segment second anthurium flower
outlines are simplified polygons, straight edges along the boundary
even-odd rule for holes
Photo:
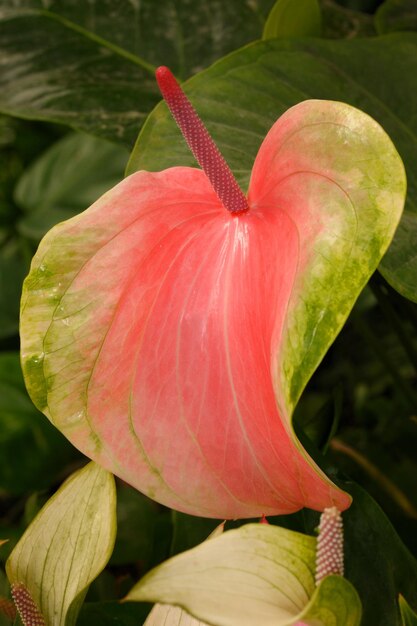
[[[157,71],[160,87],[203,170],[178,166],[158,173],[138,171],[113,188],[82,214],[53,228],[42,241],[24,285],[21,320],[22,360],[26,382],[33,401],[82,452],[151,497],[171,507],[191,514],[220,518],[240,518],[293,512],[305,506],[318,510],[333,506],[343,511],[351,500],[322,473],[297,440],[291,425],[292,412],[304,386],[342,326],[357,297],[391,241],[403,207],[406,183],[403,165],[390,139],[379,125],[363,112],[339,102],[309,100],[290,108],[270,129],[256,157],[247,197],[241,191],[168,69]]]

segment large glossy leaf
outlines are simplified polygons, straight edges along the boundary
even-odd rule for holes
[[[83,210],[97,198],[121,180],[128,156],[125,148],[101,139],[78,133],[71,133],[54,144],[27,168],[19,180],[15,190],[15,202],[27,213],[18,223],[18,230],[27,237],[38,240],[55,224],[69,218]]]
[[[0,5],[0,55],[2,66],[0,78],[0,110],[22,117],[55,121],[117,141],[132,142],[144,118],[158,99],[153,78],[153,66],[169,62],[179,75],[187,76],[211,63],[228,52],[261,36],[265,11],[274,1],[243,3],[239,0],[233,0],[226,3],[221,0],[190,1],[184,0],[169,0],[133,2],[126,0],[102,0],[62,2],[53,0],[46,4],[37,0],[1,0]]]
[[[342,103],[309,101],[292,108],[270,129],[254,164],[248,199],[250,211],[236,219],[223,208],[201,169],[175,168],[156,174],[141,172],[123,181],[85,213],[52,230],[41,243],[23,290],[21,327],[22,355],[27,384],[34,402],[79,449],[150,496],[178,510],[210,517],[230,518],[289,512],[305,506],[320,510],[335,503],[342,510],[350,504],[347,496],[332,486],[297,441],[291,427],[291,413],[304,386],[341,327],[358,294],[389,243],[402,210],[405,183],[402,163],[386,134],[370,117]]]
[[[7,561],[6,570],[10,583],[25,589],[43,616],[47,626],[73,626],[89,585],[107,563],[113,547],[116,529],[115,488],[113,476],[93,463],[89,463],[86,467],[72,475],[42,509],[24,534]]]
[[[414,113],[415,94],[417,90],[417,34],[408,33],[372,39],[358,39],[351,41],[277,40],[253,44],[219,62],[187,83],[186,89],[242,185],[247,187],[253,162],[262,139],[277,117],[290,106],[306,98],[326,98],[348,102],[371,114],[385,129],[393,140],[403,159],[407,170],[408,188],[406,211],[393,243],[380,266],[381,271],[394,288],[410,299],[417,301],[417,258],[415,254],[417,243],[417,178],[415,164],[417,160],[417,119]],[[132,156],[128,170],[129,174],[139,169],[156,170],[175,165],[191,165],[193,161],[164,105],[159,105],[152,114],[144,127]]]
[[[12,11],[0,9],[0,48],[3,67],[0,76],[0,111],[21,117],[64,123],[74,128],[129,144],[152,106],[158,100],[151,74],[151,70],[138,59],[119,54],[111,47],[71,27],[61,20],[53,18],[41,11]]]
[[[417,606],[417,591],[415,583],[417,576],[417,561],[410,553],[399,537],[391,523],[377,503],[359,486],[351,484],[346,486],[353,497],[352,507],[344,516],[345,554],[345,570],[347,576],[359,593],[363,608],[363,623],[369,626],[402,626],[398,608],[398,594],[404,595],[413,606]]]
[[[289,626],[300,622],[325,626],[359,626],[361,612],[360,601],[353,587],[341,577],[329,577],[315,590],[314,579],[316,542],[314,538],[277,527],[259,524],[249,524],[237,530],[230,531],[166,562],[145,576],[128,594],[127,600],[154,601],[180,605],[197,618],[216,626],[252,626],[256,623],[274,626]]]
[[[112,601],[105,601],[101,602],[87,602],[83,604],[77,622],[77,626],[139,626],[144,623],[145,618],[149,612],[149,606],[141,603],[129,602],[123,603]]]

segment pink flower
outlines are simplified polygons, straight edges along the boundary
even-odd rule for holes
[[[176,167],[158,173],[138,172],[124,180],[79,216],[55,227],[42,241],[25,284],[22,306],[22,358],[28,388],[36,404],[81,451],[143,492],[166,505],[191,514],[221,518],[240,518],[293,512],[305,506],[318,510],[335,505],[340,511],[348,507],[351,498],[328,479],[300,445],[291,426],[291,414],[305,384],[342,325],[360,291],[388,245],[400,216],[404,193],[404,175],[398,155],[382,129],[366,115],[341,102],[305,101],[289,110],[272,126],[255,159],[247,200],[222,165],[197,122],[187,123],[189,111],[169,73],[163,69],[158,77],[170,100],[179,99],[178,117],[185,111],[190,143],[207,173],[197,168]],[[385,179],[372,190],[369,181],[383,170]]]

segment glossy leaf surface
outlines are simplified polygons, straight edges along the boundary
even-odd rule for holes
[[[380,266],[380,270],[395,289],[408,298],[417,302],[417,259],[415,252],[417,245],[417,177],[415,165],[417,161],[417,124],[414,105],[417,88],[417,35],[412,33],[349,41],[299,40],[273,40],[253,44],[231,55],[189,81],[185,88],[232,169],[244,188],[248,186],[253,162],[264,136],[279,115],[290,106],[306,98],[325,98],[347,102],[365,111],[381,124],[394,142],[406,166],[408,185],[406,210],[394,240]],[[192,165],[193,161],[165,107],[160,104],[148,119],[139,138],[128,168],[129,174],[138,169],[157,170],[175,165]]]
[[[47,626],[73,626],[76,622],[77,615],[89,585],[105,566],[111,554],[115,537],[115,489],[113,476],[95,464],[91,463],[70,477],[42,509],[23,535],[7,561],[6,569],[10,584],[24,586],[44,618]]]
[[[262,39],[269,39],[279,37],[321,36],[321,14],[318,0],[299,0],[296,4],[290,0],[277,0],[271,10],[264,27]]]
[[[123,147],[98,138],[78,133],[71,133],[55,143],[38,158],[21,176],[15,189],[14,197],[17,204],[25,212],[18,224],[19,233],[37,241],[54,225],[77,214],[123,178],[123,172],[128,154],[127,150]]]
[[[223,55],[261,36],[265,15],[274,0],[257,0],[245,4],[238,0],[207,0],[203,3],[196,0],[160,0],[156,11],[154,0],[131,1],[127,0],[92,0],[88,2],[72,2],[29,0],[0,0],[0,48],[3,70],[0,76],[0,110],[20,117],[53,121],[121,142],[131,144],[144,118],[158,100],[153,74],[154,66],[169,61],[174,71],[184,77],[202,69]]]
[[[145,576],[127,596],[128,600],[160,601],[181,606],[197,618],[217,626],[251,626],[256,623],[274,626],[290,626],[301,623],[325,626],[357,626],[360,622],[361,611],[359,598],[349,582],[338,576],[329,577],[316,589],[314,583],[315,555],[315,539],[278,527],[260,524],[249,524],[237,530],[230,531],[166,562]]]
[[[248,198],[250,210],[236,219],[224,209],[201,170],[179,167],[155,174],[140,172],[122,182],[81,215],[53,229],[42,241],[23,289],[21,326],[23,366],[32,400],[70,440],[86,454],[156,500],[186,512],[210,517],[233,518],[295,511],[305,505],[318,510],[334,504],[341,510],[349,505],[349,498],[332,485],[300,446],[291,429],[291,413],[304,386],[341,327],[356,298],[389,243],[401,213],[405,182],[402,164],[386,133],[364,113],[340,103],[309,101],[291,109],[270,129],[254,165]]]

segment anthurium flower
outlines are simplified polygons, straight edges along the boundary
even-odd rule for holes
[[[155,173],[140,171],[125,179],[80,215],[53,228],[41,242],[24,285],[21,320],[22,362],[28,390],[37,406],[85,454],[155,500],[187,513],[218,518],[240,518],[293,512],[305,506],[318,510],[333,506],[343,511],[351,499],[327,478],[301,446],[292,429],[291,415],[303,388],[343,324],[356,299],[389,244],[401,214],[405,192],[405,175],[401,160],[384,130],[366,114],[340,102],[309,100],[290,108],[270,129],[256,157],[248,192],[245,196],[169,71],[162,67],[158,75],[160,86],[203,170],[179,166]]]
[[[145,626],[180,626],[184,623],[191,626],[252,626],[258,623],[267,626],[360,626],[362,610],[360,598],[351,583],[336,572],[324,576],[315,584],[316,538],[271,525],[257,524],[247,524],[236,530],[226,531],[223,535],[193,548],[168,560],[146,574],[131,590],[124,600],[160,602],[151,613]],[[327,553],[331,561],[336,564],[328,545]],[[322,531],[328,524],[328,519],[322,526]],[[172,604],[182,609],[172,610]]]

